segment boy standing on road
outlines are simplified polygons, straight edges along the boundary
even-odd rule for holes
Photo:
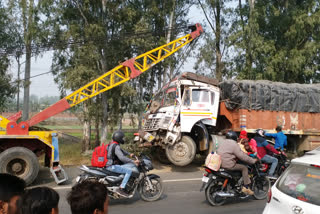
[[[21,179],[13,175],[0,173],[0,213],[3,214],[17,214],[18,212],[17,202],[22,194],[24,193],[26,184],[25,184],[24,180]]]
[[[47,187],[35,187],[35,188],[27,190],[25,194],[23,195],[19,201],[19,206],[21,210],[21,214],[59,214],[58,203],[59,205],[59,199],[60,199],[59,195],[54,189]]]
[[[108,206],[109,202],[108,191],[106,187],[102,183],[89,181],[85,181],[75,185],[69,193],[67,199],[68,202],[71,208],[72,214],[108,214]]]

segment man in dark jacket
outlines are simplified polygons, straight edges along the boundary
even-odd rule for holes
[[[257,160],[250,157],[243,152],[237,143],[237,135],[234,131],[229,131],[226,135],[227,140],[223,143],[222,143],[218,149],[217,153],[221,156],[221,167],[230,170],[237,171],[241,171],[244,182],[244,187],[242,188],[242,192],[249,195],[254,195],[253,191],[249,188],[249,183],[250,185],[251,181],[248,174],[248,169],[245,165],[237,163],[237,159],[238,159],[249,164],[254,164]]]
[[[257,151],[258,155],[261,159],[261,161],[267,163],[271,163],[271,166],[268,175],[269,179],[276,179],[278,178],[274,177],[274,173],[278,163],[278,159],[267,154],[267,150],[268,150],[275,154],[281,154],[269,144],[267,142],[264,137],[264,130],[260,129],[259,128],[256,132],[256,136],[254,138],[257,144]]]
[[[119,189],[117,191],[118,194],[122,196],[127,197],[128,195],[124,190],[129,179],[132,173],[133,169],[127,166],[121,165],[119,164],[127,164],[138,165],[140,161],[136,160],[133,160],[125,156],[129,154],[132,158],[134,155],[120,148],[120,144],[123,144],[125,135],[122,131],[118,130],[118,131],[114,132],[112,137],[113,141],[108,148],[108,152],[107,157],[108,161],[106,164],[106,168],[111,171],[114,172],[118,173],[125,174],[124,179],[123,179]]]

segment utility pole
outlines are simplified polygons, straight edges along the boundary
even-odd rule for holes
[[[173,1],[173,5],[171,13],[170,12],[169,24],[168,35],[167,33],[166,43],[169,43],[171,41],[171,37],[173,25],[173,23],[175,12],[175,7],[176,1]],[[171,75],[172,75],[170,69],[170,63],[169,65],[165,70],[163,74],[163,87],[166,83],[168,74],[170,73],[170,78],[172,78]]]
[[[21,78],[20,80],[21,66],[22,64],[26,62],[24,62],[20,63],[21,52],[19,52],[16,57],[16,60],[18,65],[17,80],[17,90],[18,88],[17,95],[17,104],[16,111],[19,112],[20,108],[20,84]]]
[[[20,96],[19,98],[20,90],[20,66],[21,68],[20,59],[20,55],[18,55],[16,59],[18,64],[18,72],[17,77],[18,75],[17,80],[17,91],[18,89],[17,94],[17,105],[16,112],[20,111],[19,110],[19,102]]]

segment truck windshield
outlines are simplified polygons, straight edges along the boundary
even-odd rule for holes
[[[178,90],[174,87],[173,87],[171,88],[170,88],[166,90],[164,102],[163,106],[171,106],[175,104],[176,96],[176,90]]]
[[[154,96],[153,101],[155,101],[159,103],[160,104],[162,104],[163,98],[163,91],[162,91],[158,93]]]
[[[292,164],[287,170],[281,177],[277,185],[277,188],[284,193],[299,200],[300,200],[313,204],[320,206],[320,168],[318,167],[301,165],[299,164]]]

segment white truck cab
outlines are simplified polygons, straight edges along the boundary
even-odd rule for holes
[[[208,130],[216,125],[219,105],[220,90],[217,86],[218,82],[214,79],[206,78],[197,75],[193,73],[185,73],[173,80],[154,96],[150,107],[146,113],[143,122],[143,130],[139,131],[139,135],[134,139],[145,145],[158,146],[165,150],[166,155],[170,162],[179,166],[184,166],[192,162],[196,153],[205,153],[208,151],[210,138]]]

